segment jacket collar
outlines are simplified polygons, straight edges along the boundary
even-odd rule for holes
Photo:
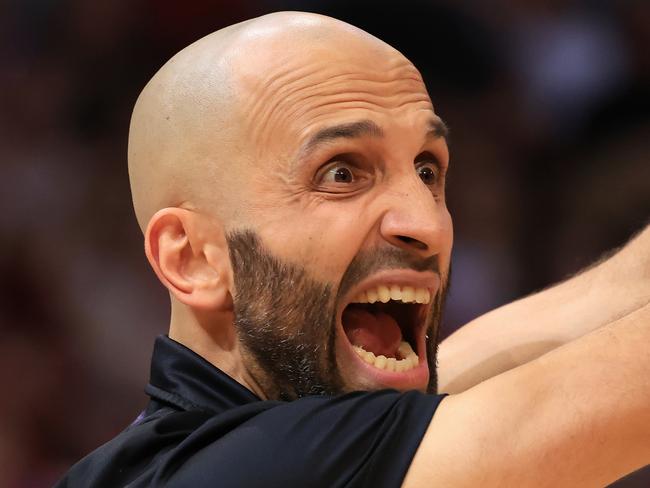
[[[154,399],[165,402],[183,410],[200,410],[216,413],[246,404],[260,401],[259,397],[197,354],[188,348],[166,336],[158,336],[155,341],[150,374],[150,382],[145,388],[145,392]]]

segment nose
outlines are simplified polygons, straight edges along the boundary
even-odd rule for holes
[[[426,257],[436,254],[440,251],[450,226],[450,217],[443,201],[437,201],[429,190],[416,175],[414,181],[406,182],[402,179],[387,195],[387,209],[383,215],[380,225],[380,231],[382,238],[392,245],[421,256]]]

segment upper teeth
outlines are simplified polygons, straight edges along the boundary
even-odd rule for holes
[[[431,298],[429,290],[425,288],[417,288],[409,286],[388,285],[380,285],[376,287],[362,292],[355,297],[351,302],[362,303],[374,303],[378,301],[385,303],[391,300],[407,303],[417,303],[428,304]]]

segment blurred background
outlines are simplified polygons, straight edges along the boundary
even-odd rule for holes
[[[460,1],[336,1],[110,0],[1,0],[0,15],[0,333],[0,487],[49,487],[72,463],[126,427],[147,403],[143,393],[154,336],[167,332],[169,299],[146,263],[141,235],[132,212],[127,171],[126,148],[130,113],[141,88],[167,59],[191,42],[223,26],[275,10],[292,9],[325,13],[350,22],[396,46],[422,70],[437,111],[450,125],[452,161],[448,197],[455,223],[454,276],[444,328],[444,335],[483,312],[571,275],[611,248],[621,245],[650,218],[650,1],[608,1],[534,0]],[[650,486],[650,469],[615,484],[620,487]]]

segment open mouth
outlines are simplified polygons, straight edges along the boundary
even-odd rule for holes
[[[420,345],[431,295],[429,289],[409,286],[389,285],[379,285],[357,294],[343,310],[342,319],[343,330],[357,355],[365,362],[379,369],[395,372],[405,372],[415,368],[421,362],[418,353],[422,354]]]

